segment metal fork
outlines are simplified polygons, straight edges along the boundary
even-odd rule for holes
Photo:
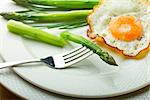
[[[7,68],[20,65],[22,64],[33,63],[38,62],[42,62],[46,64],[50,67],[52,68],[59,69],[65,68],[74,64],[84,59],[93,54],[93,53],[94,52],[89,49],[83,46],[81,47],[79,47],[75,49],[65,53],[52,56],[46,57],[47,58],[35,59],[25,60],[12,62],[0,63],[0,69]]]

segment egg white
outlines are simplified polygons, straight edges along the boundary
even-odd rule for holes
[[[150,40],[150,14],[147,7],[142,6],[140,3],[135,0],[104,0],[100,6],[94,10],[94,12],[88,17],[88,21],[89,20],[92,32],[91,34],[96,34],[99,36],[103,37],[104,41],[105,39],[106,44],[110,45],[110,46],[118,48],[120,50],[122,50],[125,55],[134,56],[135,56],[141,51],[149,46]],[[142,36],[138,39],[128,42],[116,39],[112,35],[109,31],[108,26],[111,19],[114,19],[120,16],[125,16],[123,15],[135,16],[136,19],[141,21],[141,23],[143,27],[143,31]]]

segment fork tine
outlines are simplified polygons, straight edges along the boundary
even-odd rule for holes
[[[52,67],[59,69],[65,68],[71,65],[80,61],[81,60],[82,60],[87,57],[91,55],[92,54],[93,54],[92,50],[91,52],[90,49],[87,48],[82,46],[83,47],[80,47],[69,52],[68,52],[61,54],[55,55],[51,58],[53,58],[54,66]],[[65,59],[67,60],[64,60]]]
[[[76,59],[73,60],[65,64],[64,68],[74,64],[81,61],[86,58],[93,54],[93,51],[89,51],[89,52],[82,55]]]
[[[81,49],[76,50],[76,51],[65,56],[63,56],[64,58],[64,60],[66,60],[75,56],[85,51],[86,50],[88,49],[86,47],[82,47]]]
[[[64,59],[65,62],[69,62],[78,58],[82,56],[83,55],[84,55],[90,51],[89,49],[84,49],[86,50],[83,50],[79,52],[77,52],[77,53],[73,55],[68,58]]]
[[[69,55],[85,47],[81,46],[79,47],[78,47],[68,52],[66,52],[62,54],[60,54],[64,57]]]

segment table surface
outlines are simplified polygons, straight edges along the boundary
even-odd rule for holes
[[[13,100],[13,99],[15,100],[18,99],[16,100],[20,99],[18,100],[22,99],[20,98],[11,92],[1,85],[0,86],[0,100],[9,100],[11,98]]]

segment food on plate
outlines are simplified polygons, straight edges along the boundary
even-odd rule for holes
[[[88,40],[83,37],[78,35],[72,34],[70,32],[66,31],[61,33],[60,36],[61,37],[57,36],[56,36],[52,34],[48,33],[37,28],[32,27],[21,22],[13,20],[9,20],[7,26],[8,30],[13,33],[17,34],[23,37],[39,41],[51,44],[55,46],[63,47],[67,42],[66,40],[70,40],[76,43],[81,44],[84,46],[85,46],[91,50],[98,55],[99,55],[102,60],[111,65],[113,65],[117,66],[117,64],[112,56],[108,54],[108,53],[104,51],[98,46],[89,40]]]
[[[92,9],[94,5],[97,5],[99,0],[14,0],[12,1],[16,2],[16,4],[26,7],[30,8],[34,8],[34,9],[38,7],[39,8],[43,6],[47,6],[44,8],[51,6],[53,6],[59,8],[61,9],[59,10],[64,9],[70,9],[68,10],[75,9]],[[35,6],[37,5],[43,5],[41,6]]]
[[[0,13],[1,16],[8,20],[12,19],[14,20],[21,21],[31,26],[37,27],[40,28],[52,28],[67,29],[71,29],[85,26],[87,25],[86,21],[86,17],[88,16],[91,11],[91,10],[88,9],[92,9],[94,5],[97,5],[99,0],[60,0],[11,0],[13,1],[18,5],[23,6],[21,7],[25,7],[29,10],[24,11],[10,12],[6,12]],[[53,12],[49,12],[52,11],[68,11],[66,12]]]
[[[73,34],[67,31],[63,32],[60,34],[62,38],[63,37],[65,40],[69,40],[82,45],[88,48],[98,55],[99,55],[100,58],[107,63],[111,65],[113,65],[117,66],[117,64],[112,56],[107,53],[107,52],[102,50],[100,47],[89,40],[88,40],[83,37],[79,35]]]
[[[48,23],[52,22],[50,23],[59,22],[64,22],[77,21],[81,21],[85,20],[87,16],[88,16],[91,11],[92,10],[74,10],[74,11],[58,12],[49,13],[47,12],[35,12],[31,11],[19,12],[12,12],[0,13],[0,15],[4,17],[5,19],[9,20],[11,19],[19,21],[30,21],[41,22],[39,23],[43,22]]]
[[[10,32],[20,35],[20,36],[35,40],[43,42],[56,46],[63,47],[66,43],[66,41],[62,38],[58,36],[56,36],[52,34],[48,33],[37,28],[32,27],[25,24],[24,23],[12,20],[8,21],[7,27]]]
[[[86,17],[88,16],[91,11],[92,10],[77,10],[62,12],[55,12],[51,13],[47,12],[36,12],[28,10],[24,11],[14,12],[6,12],[0,13],[0,15],[4,17],[4,18],[8,20],[12,19],[14,20],[21,21],[31,26],[43,28],[53,28],[58,27],[62,29],[67,29],[80,27],[85,26],[87,25],[86,21]]]
[[[65,40],[69,40],[82,45],[88,48],[99,56],[102,60],[111,65],[117,66],[117,64],[113,57],[103,50],[97,45],[89,40],[85,39],[84,37],[69,33],[68,31],[61,33],[60,37],[58,36],[53,35],[34,27],[44,27],[48,28],[61,27],[61,29],[67,29],[81,27],[87,25],[86,21],[86,17],[91,13],[91,10],[86,10],[84,9],[86,8],[92,8],[93,6],[94,5],[98,3],[98,0],[68,0],[67,2],[64,0],[17,0],[12,0],[14,1],[18,4],[28,8],[29,10],[13,12],[6,12],[0,13],[0,15],[4,17],[5,19],[9,20],[7,26],[8,30],[11,32],[21,36],[27,38],[51,44],[57,46],[62,47],[68,42]],[[85,10],[81,10],[76,10],[64,12],[50,12],[52,13],[46,12],[44,12],[48,10],[41,8],[40,9],[36,7],[35,8],[35,4],[42,5],[52,5],[58,7],[62,7],[61,10],[67,10],[63,8],[72,9],[83,9]],[[54,25],[49,25],[52,23],[57,23]],[[31,10],[30,7],[33,7]],[[45,23],[45,25],[43,24],[41,23]],[[56,24],[59,23],[61,24]],[[64,5],[65,3],[65,7]],[[67,7],[66,5],[67,3]],[[34,8],[33,6],[34,4]]]
[[[95,7],[93,11],[88,17],[87,19],[90,27],[88,31],[88,36],[93,39],[99,44],[112,50],[117,51],[117,53],[122,54],[130,58],[141,58],[145,56],[148,52],[149,51],[150,39],[150,12],[148,2],[141,2],[141,0],[101,0],[98,6]]]

